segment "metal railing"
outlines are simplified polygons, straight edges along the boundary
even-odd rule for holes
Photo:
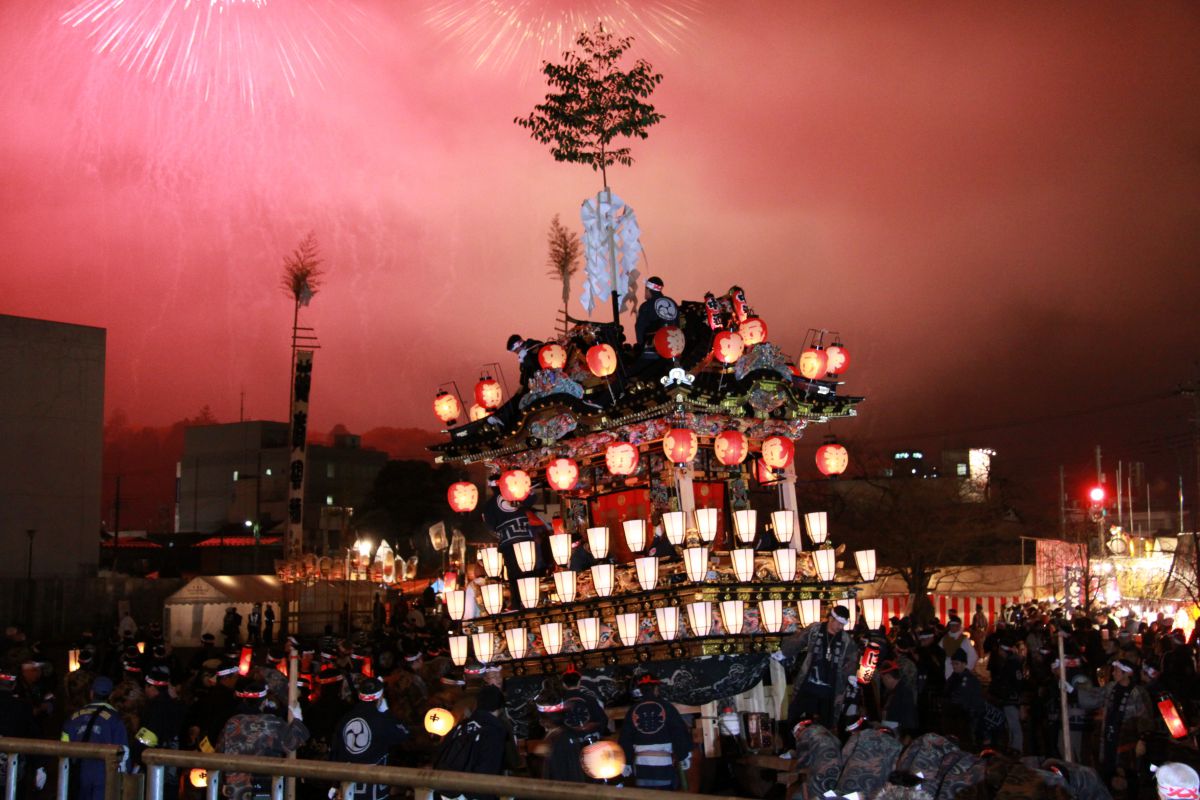
[[[289,759],[154,749],[143,753],[143,761],[147,765],[146,800],[162,800],[165,768],[174,766],[181,771],[202,768],[207,772],[207,800],[218,800],[221,773],[245,773],[271,776],[271,795],[274,800],[282,800],[286,778],[301,778],[331,783],[340,787],[342,798],[350,797],[355,784],[378,784],[413,788],[416,798],[428,796],[433,786],[442,794],[471,794],[518,798],[526,800],[594,800],[602,795],[604,786],[529,778],[501,776],[437,770],[350,764],[300,759]],[[618,791],[622,800],[678,800],[679,795],[674,792],[623,787]],[[689,794],[697,800],[719,800],[715,795]]]
[[[79,743],[9,737],[0,737],[0,751],[7,761],[4,791],[4,800],[17,800],[20,757],[39,756],[57,759],[57,788],[56,797],[60,800],[68,798],[70,759],[97,759],[105,761],[105,800],[115,800],[118,796],[119,765],[125,754],[125,749],[117,745]]]

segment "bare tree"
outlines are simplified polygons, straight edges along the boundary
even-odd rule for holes
[[[559,217],[556,213],[551,222],[548,237],[548,275],[561,281],[562,285],[563,316],[564,326],[567,322],[570,291],[570,279],[578,270],[582,247],[578,235],[561,224]]]

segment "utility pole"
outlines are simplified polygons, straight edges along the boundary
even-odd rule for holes
[[[1193,435],[1193,446],[1195,465],[1195,491],[1192,502],[1192,513],[1191,511],[1193,533],[1200,533],[1200,381],[1195,380],[1181,386],[1176,393],[1181,396],[1191,398],[1193,409],[1191,420]]]

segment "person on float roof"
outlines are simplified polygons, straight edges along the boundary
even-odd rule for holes
[[[650,345],[654,332],[667,325],[677,325],[679,320],[678,307],[673,299],[663,294],[664,282],[660,277],[652,276],[645,281],[644,292],[644,301],[638,310],[635,326],[636,338],[636,346],[639,352],[654,351]]]

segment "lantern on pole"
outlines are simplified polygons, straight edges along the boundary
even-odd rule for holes
[[[622,643],[626,646],[632,646],[636,644],[640,633],[640,619],[638,614],[634,612],[626,612],[616,615],[616,621],[618,633]]]
[[[816,452],[816,464],[819,471],[824,475],[830,477],[843,474],[848,466],[849,459],[848,452],[844,446],[834,442],[822,445]]]
[[[798,359],[797,368],[803,378],[810,380],[815,380],[825,375],[827,371],[827,357],[825,351],[818,345],[804,350]]]
[[[192,768],[189,773],[189,782],[194,788],[203,789],[208,787],[208,780],[207,771],[203,768]]]
[[[586,362],[591,373],[597,377],[604,378],[615,372],[618,362],[617,352],[610,344],[598,344],[589,348],[586,354]]]
[[[476,403],[471,406],[468,412],[468,417],[471,422],[475,422],[487,418],[489,415],[489,410]]]
[[[560,492],[569,491],[577,485],[579,474],[579,466],[573,459],[563,457],[552,460],[546,469],[547,480],[551,487]]]
[[[794,461],[794,444],[791,439],[781,436],[771,436],[764,439],[762,443],[762,459],[766,466],[774,470],[784,470]]]
[[[580,763],[586,775],[594,780],[606,782],[619,777],[624,773],[626,762],[624,751],[620,744],[611,740],[599,740],[584,747],[580,752]]]
[[[747,437],[739,431],[729,430],[717,434],[713,441],[714,455],[721,464],[727,466],[735,466],[744,462],[749,450]]]
[[[1172,738],[1179,739],[1187,736],[1187,729],[1172,695],[1168,692],[1164,692],[1159,698],[1157,705],[1160,714]]]
[[[241,648],[238,667],[238,674],[244,677],[248,675],[252,667],[253,655],[253,646],[246,645]]]
[[[500,383],[489,375],[484,375],[476,385],[474,391],[476,403],[485,410],[492,410],[500,407],[503,401],[503,389]]]
[[[719,608],[724,629],[727,634],[740,634],[742,630],[744,622],[744,601],[736,599],[721,601]]]
[[[752,347],[761,343],[767,340],[768,330],[766,323],[758,317],[749,317],[738,325],[738,332],[741,336],[746,347]]]
[[[608,470],[613,476],[624,476],[633,474],[637,468],[639,460],[639,452],[637,446],[626,442],[616,442],[611,444],[606,448],[605,459]]]
[[[503,472],[498,481],[498,485],[502,497],[510,502],[519,503],[529,497],[532,489],[532,481],[529,475],[523,470],[517,469]]]
[[[726,365],[736,362],[743,354],[745,346],[743,338],[737,332],[722,330],[713,335],[712,355],[715,360]]]
[[[479,497],[478,488],[472,482],[461,481],[451,484],[447,491],[447,500],[452,510],[459,513],[467,513],[472,511],[476,508]]]
[[[665,326],[657,330],[653,339],[653,346],[658,355],[665,359],[674,359],[682,355],[686,347],[686,337],[682,330],[676,326]]]
[[[562,570],[554,574],[555,589],[560,603],[570,603],[574,601],[577,587],[576,572],[571,570]]]
[[[643,519],[632,519],[623,521],[624,533],[628,548],[632,553],[637,554],[645,548],[647,543],[647,522]]]
[[[669,461],[677,465],[681,465],[689,463],[694,459],[698,449],[698,438],[695,432],[689,429],[681,428],[674,428],[668,432],[663,441],[663,450]]]
[[[873,641],[869,641],[864,648],[861,657],[857,673],[857,677],[860,684],[869,684],[873,679],[878,663],[880,652],[879,645]]]
[[[548,655],[557,655],[561,650],[563,639],[563,625],[559,622],[545,622],[540,624],[539,628],[542,639],[544,649]]]
[[[424,726],[426,731],[432,735],[443,737],[451,731],[455,723],[453,715],[444,708],[434,707],[427,712],[424,719]]]
[[[683,544],[686,533],[685,514],[681,511],[671,511],[663,513],[662,520],[665,536],[669,543],[677,547]]]
[[[600,526],[588,528],[587,533],[589,549],[593,557],[597,559],[603,559],[607,557],[609,548],[609,537],[607,527]]]
[[[456,396],[444,390],[439,390],[434,399],[433,404],[434,413],[443,423],[450,424],[454,424],[461,411],[461,406]]]
[[[679,631],[679,609],[674,606],[663,606],[655,609],[656,620],[661,638],[665,641],[669,641],[675,639]]]
[[[538,358],[539,365],[544,369],[558,370],[565,367],[567,360],[567,354],[565,349],[560,345],[556,343],[545,344],[539,351]]]
[[[686,605],[689,626],[694,637],[703,637],[708,635],[711,629],[712,621],[712,601],[695,601]]]

